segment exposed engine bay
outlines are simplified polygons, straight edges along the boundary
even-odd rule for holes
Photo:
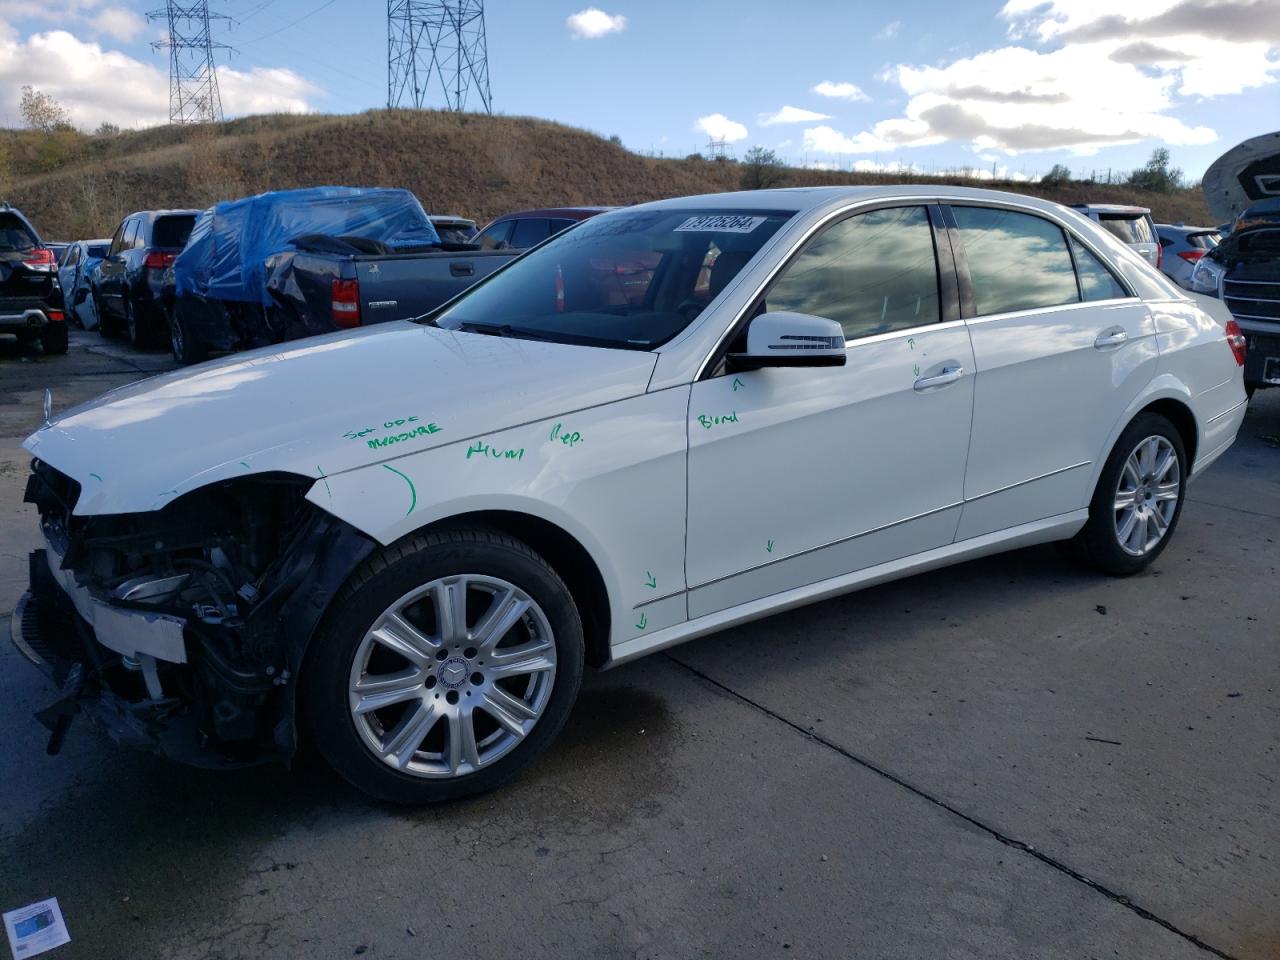
[[[31,589],[20,618],[24,653],[38,659],[62,689],[62,698],[39,717],[53,732],[49,750],[55,753],[70,718],[91,703],[113,738],[128,745],[149,747],[185,762],[224,767],[290,757],[294,750],[293,689],[308,641],[335,590],[376,544],[369,538],[303,499],[313,480],[286,473],[263,474],[215,483],[189,493],[155,512],[86,516],[73,515],[80,484],[37,459],[24,498],[38,507],[46,548],[31,555]]]

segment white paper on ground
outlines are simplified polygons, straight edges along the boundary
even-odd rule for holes
[[[56,897],[3,913],[5,929],[14,960],[23,960],[67,943],[71,940]]]

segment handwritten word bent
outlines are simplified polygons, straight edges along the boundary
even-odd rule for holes
[[[484,441],[478,441],[467,449],[465,458],[469,460],[474,456],[482,458],[488,457],[498,460],[521,460],[525,452],[525,448],[502,450],[492,447]]]
[[[701,414],[696,418],[702,427],[709,430],[716,426],[731,423],[738,423],[738,418],[735,410],[727,415],[711,415]]]

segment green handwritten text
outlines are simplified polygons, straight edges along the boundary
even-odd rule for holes
[[[731,423],[738,423],[738,418],[735,410],[727,415],[712,415],[700,414],[697,418],[702,427],[709,430],[716,426]]]
[[[474,456],[499,460],[521,460],[525,452],[524,448],[502,450],[491,446],[482,440],[470,446],[466,453],[466,459],[470,460]]]
[[[564,430],[561,423],[556,423],[551,432],[550,439],[554,441],[558,440],[566,446],[572,447],[579,443],[584,442],[584,438],[580,432]]]
[[[384,447],[418,437],[441,432],[441,428],[433,423],[421,425],[406,432],[368,440],[367,444],[370,449]]]

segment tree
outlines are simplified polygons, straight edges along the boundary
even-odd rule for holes
[[[1062,164],[1054,164],[1048,173],[1044,175],[1040,178],[1040,184],[1048,186],[1061,186],[1071,181],[1072,177],[1070,169]]]
[[[1182,188],[1184,181],[1183,170],[1170,167],[1170,154],[1167,148],[1160,147],[1153,150],[1151,157],[1145,166],[1131,173],[1127,181],[1129,186],[1158,193],[1168,194]]]
[[[112,136],[120,133],[121,129],[118,125],[104,120],[95,131],[95,135],[101,137]]]
[[[63,107],[51,96],[29,85],[24,85],[21,89],[20,110],[26,125],[31,129],[46,133],[72,129],[69,117]]]
[[[756,146],[749,150],[742,161],[741,188],[745,190],[766,189],[780,185],[786,178],[785,170],[777,154],[771,150]]]

